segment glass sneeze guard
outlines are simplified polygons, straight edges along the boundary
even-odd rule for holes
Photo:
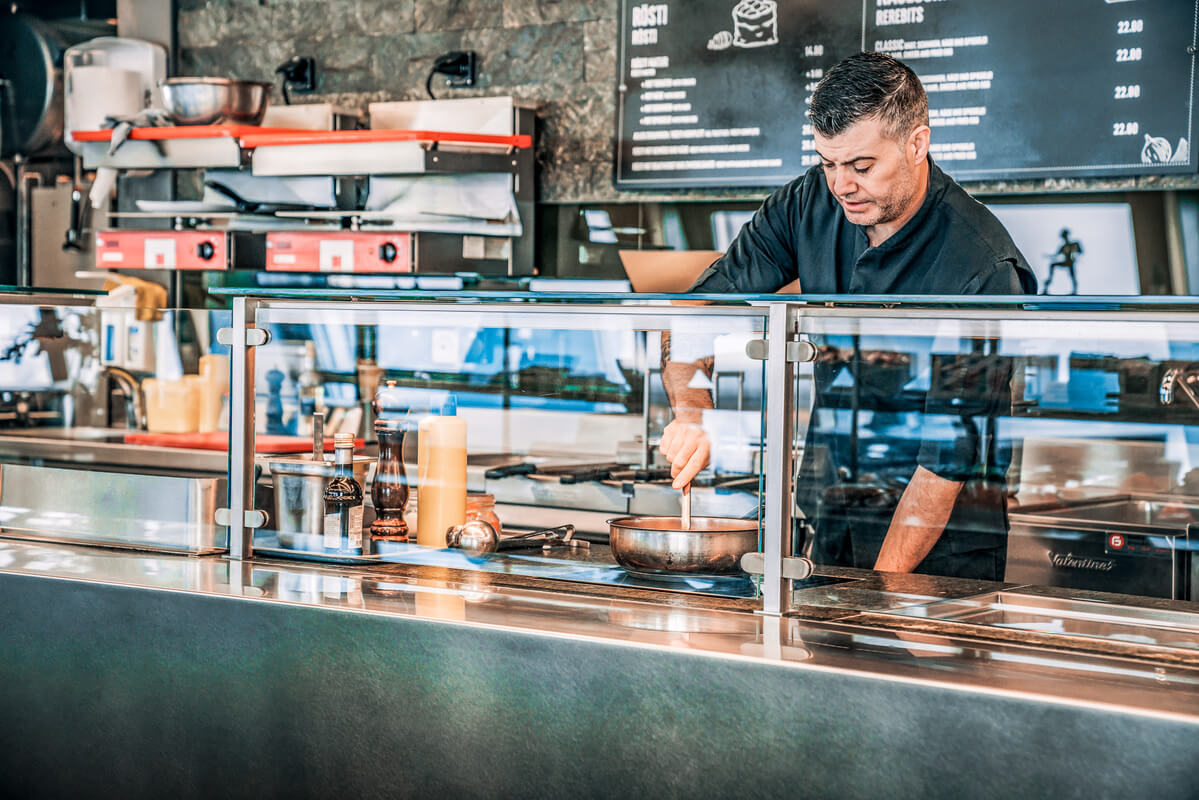
[[[310,431],[312,410],[325,411],[325,432],[354,430],[363,434],[361,476],[369,497],[376,472],[374,387],[386,387],[403,435],[403,473],[411,492],[405,510],[410,541],[375,537],[365,550],[355,541],[333,544],[322,535],[315,494],[320,477],[287,477],[297,466],[254,453],[234,425],[230,515],[236,520],[239,489],[244,513],[257,508],[248,502],[266,484],[274,494],[260,509],[268,523],[243,529],[241,554],[237,535],[230,544],[234,557],[252,553],[355,563],[383,561],[752,598],[759,590],[734,557],[703,573],[665,568],[652,572],[620,567],[606,547],[609,519],[623,517],[678,517],[681,502],[656,442],[673,415],[661,384],[662,335],[670,334],[675,361],[711,361],[710,375],[697,371],[695,381],[712,392],[715,407],[702,413],[711,446],[710,464],[692,485],[693,515],[746,521],[755,551],[761,548],[765,364],[746,356],[746,344],[765,335],[768,310],[734,301],[719,305],[527,303],[505,298],[467,304],[455,297],[436,302],[349,302],[237,298],[234,304],[232,405],[250,413],[243,424],[246,434]],[[449,546],[444,532],[416,536],[433,495],[421,496],[421,438],[432,440],[450,402],[465,429],[467,506],[488,506],[500,523],[501,552],[485,553]],[[242,385],[236,334],[239,329],[269,333],[269,342],[244,349],[254,367]],[[571,541],[535,539],[520,548],[517,536],[572,525]],[[321,379],[317,400],[300,377],[307,359]],[[367,527],[377,512],[372,500],[366,504]],[[264,477],[259,483],[247,480],[257,468]]]

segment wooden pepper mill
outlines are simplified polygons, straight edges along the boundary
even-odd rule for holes
[[[385,387],[380,388],[372,404],[376,419],[374,427],[378,442],[379,454],[371,495],[376,517],[370,528],[372,540],[403,542],[409,541],[409,530],[404,518],[405,507],[410,497],[402,453],[404,436],[408,425],[407,410],[402,404],[402,398],[393,381],[388,381]]]

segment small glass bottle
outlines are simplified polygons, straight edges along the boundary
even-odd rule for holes
[[[327,484],[324,493],[324,510],[323,543],[326,550],[362,550],[364,497],[363,487],[353,477],[354,434],[339,434],[334,436],[335,452],[335,475]]]

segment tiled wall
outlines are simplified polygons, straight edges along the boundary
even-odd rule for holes
[[[181,73],[271,80],[276,67],[293,55],[312,55],[317,59],[320,79],[317,95],[304,95],[303,101],[333,101],[361,111],[372,100],[423,99],[425,79],[436,57],[450,50],[473,49],[480,55],[479,84],[470,90],[447,90],[440,76],[433,81],[438,96],[511,95],[537,105],[543,133],[538,146],[539,201],[557,203],[637,201],[690,197],[761,198],[766,191],[684,192],[661,195],[616,192],[612,185],[614,149],[617,43],[620,0],[177,0]],[[1097,180],[998,181],[966,186],[977,194],[1094,192],[1130,189],[1195,188],[1199,180],[1195,175]]]

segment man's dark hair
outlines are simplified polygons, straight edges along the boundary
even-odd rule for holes
[[[928,103],[926,94],[918,78],[910,68],[891,56],[875,52],[861,52],[845,59],[828,71],[814,90],[808,115],[815,130],[823,136],[830,138],[840,134],[862,119],[876,118],[881,121],[887,137],[903,140],[917,126],[928,125]]]

